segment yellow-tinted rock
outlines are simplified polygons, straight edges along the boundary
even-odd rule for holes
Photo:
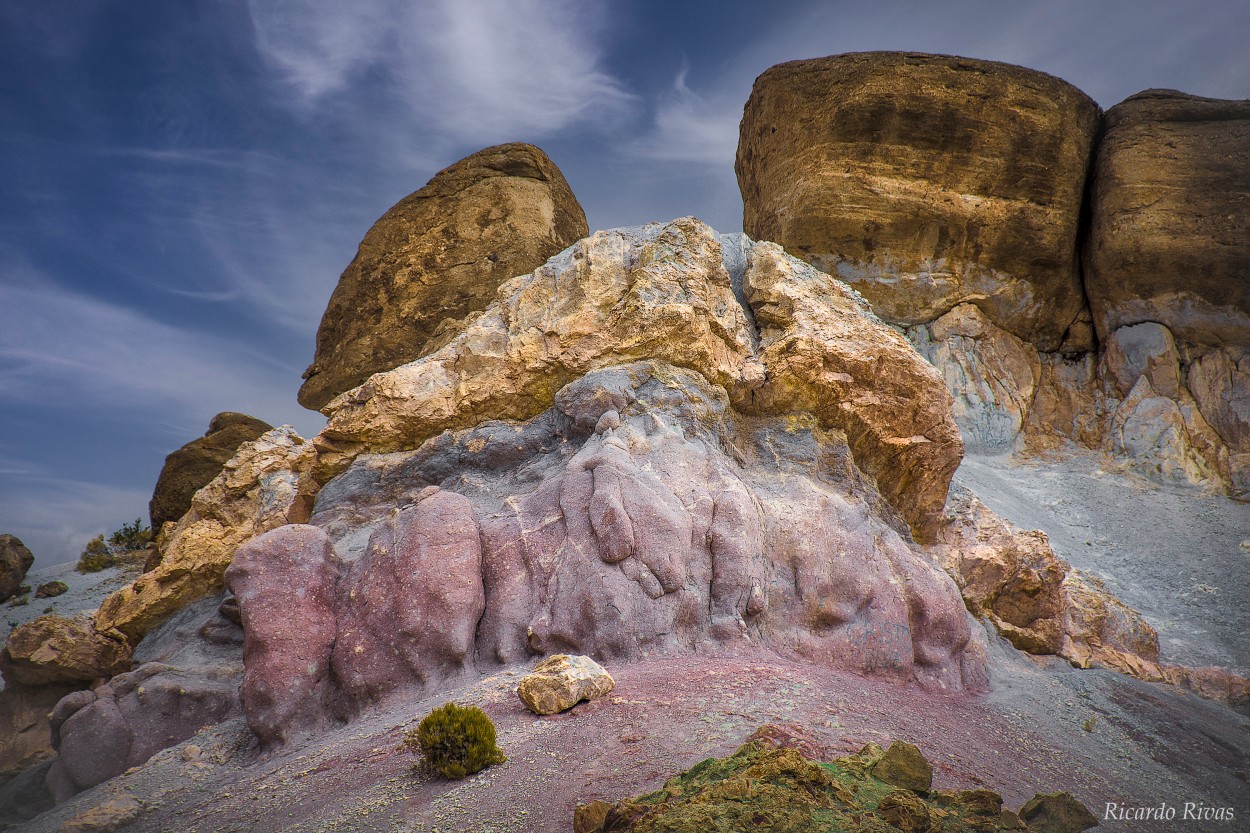
[[[518,696],[533,713],[540,715],[554,714],[570,708],[583,700],[592,700],[610,692],[616,683],[605,669],[588,657],[559,654],[549,657],[538,664],[533,671],[522,679],[517,689]]]
[[[194,495],[191,509],[181,519],[166,543],[160,565],[106,599],[95,615],[95,628],[102,633],[115,628],[133,642],[185,605],[221,591],[224,586],[224,574],[238,546],[256,536],[280,525],[305,521],[311,507],[312,485],[307,473],[313,461],[313,446],[285,425],[243,445],[214,480]]]
[[[299,399],[304,406],[319,410],[335,396],[364,382],[372,373],[393,369],[428,352],[443,337],[439,324],[456,322],[487,307],[500,283],[528,272],[588,233],[585,215],[560,171],[539,148],[517,142],[484,149],[437,173],[428,184],[390,209],[369,230],[334,291],[318,331],[316,358],[306,372]]]
[[[744,202],[744,230],[754,238],[773,241],[863,293],[877,313],[891,322],[912,325],[934,320],[961,302],[974,303],[997,325],[1045,350],[1091,348],[1064,336],[1079,323],[1088,342],[1078,270],[1077,235],[1082,196],[1100,116],[1098,105],[1070,84],[1040,72],[1006,64],[964,58],[893,52],[837,55],[776,65],[757,78],[742,119],[736,167]]]
[[[118,632],[108,635],[97,632],[87,619],[70,619],[46,614],[11,631],[0,657],[6,679],[25,685],[42,685],[73,682],[86,682],[120,673],[130,669],[131,649]]]

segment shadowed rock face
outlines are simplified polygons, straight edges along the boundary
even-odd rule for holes
[[[1087,330],[1064,340],[1085,306],[1078,276],[1077,235],[1083,190],[1100,115],[1098,105],[1070,84],[1039,72],[1001,63],[912,53],[877,52],[848,54],[776,65],[758,77],[743,115],[736,166],[744,203],[744,231],[757,239],[771,240],[859,290],[885,320],[906,325],[926,324],[963,302],[975,303],[992,322],[1044,350],[1089,348]]]
[[[190,509],[193,495],[217,476],[243,443],[255,440],[273,427],[260,420],[240,413],[224,412],[213,417],[206,435],[185,445],[168,455],[157,481],[149,507],[151,526],[154,533],[159,532],[164,523],[177,521]]]
[[[292,661],[269,649],[284,638],[265,625],[247,628],[263,600],[285,596],[295,605],[314,606],[299,621],[337,621],[336,637],[306,639],[297,666],[320,669],[328,662],[338,696],[327,701],[344,716],[400,692],[426,690],[466,668],[485,669],[543,654],[581,653],[606,661],[765,646],[817,662],[952,691],[984,684],[984,655],[954,583],[911,543],[894,511],[852,461],[845,433],[825,428],[812,416],[745,417],[732,408],[726,390],[692,371],[659,362],[639,362],[593,370],[556,393],[553,407],[525,422],[491,421],[431,438],[415,451],[363,456],[323,488],[309,526],[283,526],[249,543],[239,554],[250,565],[302,564],[300,570],[270,569],[237,582],[239,560],[230,572],[248,639],[244,689],[289,679]],[[274,739],[312,726],[321,716],[298,715],[269,734]],[[335,570],[341,577],[332,603],[322,580]],[[291,700],[308,701],[303,691],[291,691]]]
[[[1150,320],[1167,326],[1178,340],[1210,345],[1250,345],[1250,102],[1207,99],[1168,90],[1147,90],[1108,110],[1106,133],[1100,145],[1092,195],[1092,225],[1085,250],[1086,286],[1100,339],[1121,327]]]
[[[0,601],[4,601],[17,594],[25,578],[27,572],[33,564],[34,556],[18,537],[8,534],[0,534]]]
[[[398,203],[375,223],[360,245],[359,252],[340,278],[318,330],[316,358],[305,373],[298,401],[307,408],[320,409],[339,394],[364,382],[373,373],[396,367],[427,353],[441,338],[440,323],[451,325],[485,308],[502,282],[531,270],[588,233],[585,215],[560,171],[539,148],[517,142],[484,149],[439,172],[426,186]]]

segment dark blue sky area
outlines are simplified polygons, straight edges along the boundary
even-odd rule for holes
[[[374,219],[441,168],[487,145],[520,139],[541,145],[561,166],[595,229],[694,214],[726,231],[740,229],[741,207],[732,168],[738,121],[753,79],[774,62],[850,51],[908,49],[1009,61],[1049,72],[1080,86],[1105,107],[1148,87],[1171,87],[1218,98],[1250,96],[1250,4],[1242,2],[810,2],[594,2],[590,0],[315,0],[64,1],[0,4],[0,529],[24,538],[43,564],[74,558],[91,536],[142,515],[165,454],[204,431],[214,412],[236,409],[313,434],[324,420],[294,402],[302,371],[311,359],[316,326],[336,279]]]

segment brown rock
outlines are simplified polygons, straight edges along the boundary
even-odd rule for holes
[[[1031,833],[1076,833],[1098,825],[1098,819],[1080,802],[1066,792],[1058,792],[1051,794],[1037,794],[1024,805],[1019,812],[1019,817],[1027,826]]]
[[[33,564],[34,556],[18,537],[8,534],[0,534],[0,601],[4,601],[19,593],[27,572]]]
[[[192,602],[219,592],[224,588],[224,574],[239,545],[264,532],[284,524],[306,521],[311,503],[312,483],[306,475],[313,461],[313,447],[289,427],[283,425],[242,446],[214,480],[194,495],[191,510],[182,517],[167,541],[160,564],[106,599],[95,614],[95,628],[103,634],[117,628],[133,643],[174,612]]]
[[[0,693],[0,779],[13,775],[41,761],[52,757],[51,732],[48,716],[60,699],[74,690],[78,683],[65,683],[35,686],[22,685],[11,679]]]
[[[890,322],[911,325],[932,321],[964,301],[974,303],[997,325],[1044,350],[1089,348],[1064,337],[1081,319],[1084,304],[1078,275],[1076,239],[1083,191],[1100,114],[1097,104],[1071,85],[1043,73],[1001,63],[913,53],[879,52],[847,54],[775,65],[757,79],[743,116],[736,166],[744,203],[744,230],[754,238],[779,242],[791,253],[851,284]]]
[[[74,682],[86,682],[120,673],[129,669],[131,650],[119,633],[115,638],[96,632],[86,619],[68,619],[52,615],[45,615],[19,626],[11,632],[0,658],[6,679],[25,685],[43,685]]]
[[[361,384],[373,373],[393,369],[428,353],[443,337],[438,326],[483,310],[494,297],[498,286],[514,276],[529,272],[588,233],[585,215],[560,171],[538,147],[515,142],[484,149],[439,172],[427,185],[395,205],[373,225],[334,291],[318,331],[316,357],[305,373],[298,400],[306,407],[319,410],[339,394]]]
[[[178,521],[190,508],[193,495],[217,476],[242,443],[255,440],[273,427],[260,420],[240,413],[224,412],[214,416],[205,435],[185,445],[168,455],[157,481],[149,506],[151,530],[160,530],[164,523]]]
[[[932,767],[915,745],[902,741],[894,741],[872,768],[872,775],[879,780],[905,790],[926,793],[932,788]]]
[[[567,710],[583,700],[593,700],[610,692],[615,687],[615,681],[605,669],[589,657],[559,654],[549,657],[537,664],[531,673],[522,678],[517,689],[517,694],[531,712],[538,715],[548,715]]]
[[[1126,325],[1150,320],[1167,326],[1178,339],[1210,345],[1250,343],[1250,213],[1246,203],[1250,188],[1250,102],[1200,98],[1169,90],[1149,90],[1133,96],[1106,112],[1106,133],[1100,145],[1092,193],[1091,227],[1084,253],[1086,288],[1100,339]]]
[[[1232,451],[1240,453],[1250,452],[1250,353],[1242,349],[1227,347],[1209,352],[1190,363],[1187,374],[1187,385],[1203,416]]]
[[[65,582],[57,580],[53,580],[39,585],[35,592],[35,598],[47,598],[59,596],[67,592],[69,588]]]
[[[574,814],[574,833],[601,833],[609,811],[614,806],[602,800],[595,800],[586,804],[576,806]]]
[[[929,809],[922,799],[909,790],[894,790],[882,798],[876,811],[890,824],[904,833],[929,833],[931,823]]]

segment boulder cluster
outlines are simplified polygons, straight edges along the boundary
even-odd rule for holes
[[[1019,649],[1187,686],[1231,703],[1250,701],[1250,683],[1217,670],[1160,666],[1156,633],[1138,615],[1056,557],[1043,533],[1015,529],[950,481],[966,450],[1039,450],[1084,444],[1154,477],[1245,497],[1250,493],[1250,106],[1156,90],[1103,112],[1080,90],[1042,73],[990,62],[906,53],[864,53],[782,64],[760,75],[744,112],[737,163],[746,235],[721,235],[694,218],[592,233],[561,171],[538,148],[518,143],[485,149],[444,170],[376,221],[331,297],[299,400],[327,415],[328,426],[311,440],[240,414],[218,414],[206,434],[168,457],[150,507],[159,550],[141,576],[106,599],[90,619],[41,618],[15,629],[1,657],[0,723],[46,726],[15,716],[49,712],[58,758],[46,778],[57,799],[99,783],[211,723],[241,713],[263,746],[274,747],[459,677],[554,654],[623,662],[661,655],[765,650],[952,694],[986,687],[985,619]],[[994,794],[921,798],[919,755],[891,747],[844,762],[908,825],[931,816],[1010,827]],[[754,749],[726,769],[765,765],[840,797],[837,780],[800,757]],[[8,535],[0,539],[0,599],[21,585],[30,553]],[[612,688],[596,671],[592,694],[533,686],[526,702],[545,714]],[[0,752],[25,762],[48,752],[27,732]]]

